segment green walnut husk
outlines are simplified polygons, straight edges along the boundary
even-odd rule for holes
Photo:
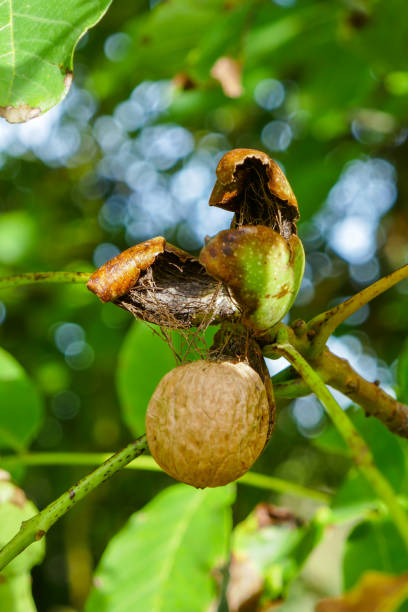
[[[304,272],[305,258],[304,250],[300,239],[294,234],[287,239],[271,228],[261,225],[257,225],[222,231],[206,243],[200,254],[200,262],[209,274],[227,285],[242,311],[243,324],[261,334],[270,329],[284,317],[291,307],[299,290]]]

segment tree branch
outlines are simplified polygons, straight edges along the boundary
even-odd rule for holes
[[[323,351],[329,337],[340,324],[351,315],[364,305],[402,280],[408,277],[408,264],[407,264],[364,289],[344,302],[327,311],[316,316],[307,324],[308,334],[311,344],[309,353],[309,357],[314,357]]]
[[[348,361],[337,356],[327,349],[317,359],[311,362],[325,382],[343,393],[363,408],[367,416],[372,416],[378,418],[391,432],[408,439],[408,406],[394,399],[383,390],[375,382],[369,382],[353,370]]]
[[[13,287],[40,282],[41,283],[86,283],[90,277],[90,273],[82,272],[56,271],[58,272],[51,272],[29,273],[13,276],[0,278],[0,289],[4,288]]]
[[[369,382],[357,373],[346,360],[339,357],[326,348],[319,356],[314,359],[310,360],[310,364],[324,382],[347,396],[354,402],[363,408],[367,416],[374,417],[381,421],[390,431],[404,438],[408,438],[408,406],[396,400],[389,395],[374,382]],[[292,399],[310,394],[310,389],[301,377],[294,376],[293,368],[288,368],[272,378],[274,393],[276,398]],[[275,351],[274,345],[266,345],[263,350],[265,356],[267,357]]]
[[[398,530],[408,550],[408,518],[389,483],[375,465],[371,451],[344,411],[340,407],[320,377],[313,368],[289,342],[287,331],[283,325],[278,332],[275,350],[289,360],[321,402],[341,435],[350,449],[352,457],[356,465],[378,496],[384,503],[388,509],[390,516]]]
[[[142,436],[108,459],[94,471],[83,478],[31,519],[23,522],[18,533],[0,551],[0,571],[13,559],[27,547],[44,536],[55,522],[96,487],[107,480],[115,473],[147,450],[146,436]]]

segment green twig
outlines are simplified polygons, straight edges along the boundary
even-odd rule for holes
[[[6,470],[16,465],[36,466],[81,465],[98,465],[107,459],[110,455],[103,453],[48,453],[29,453],[0,457],[0,466]],[[238,482],[245,485],[316,500],[323,503],[330,503],[330,496],[323,492],[305,487],[302,485],[289,481],[254,472],[249,472],[240,478]],[[124,467],[128,469],[156,471],[161,471],[161,469],[151,456],[142,456],[131,462]]]
[[[280,399],[293,399],[306,396],[312,394],[310,389],[301,377],[295,378],[282,382],[275,383],[272,377],[272,381],[275,398]]]
[[[4,568],[9,562],[31,544],[43,537],[57,520],[67,512],[90,492],[134,459],[147,450],[147,443],[144,435],[108,459],[94,471],[83,478],[76,484],[32,518],[23,522],[18,533],[0,551],[0,571]]]
[[[408,264],[395,271],[379,280],[342,303],[329,310],[314,317],[308,324],[308,334],[311,340],[311,348],[309,355],[311,358],[317,355],[323,350],[328,339],[335,329],[346,319],[364,305],[402,280],[408,278]]]
[[[328,504],[331,498],[330,495],[323,492],[305,487],[296,483],[277,478],[262,474],[249,471],[237,481],[239,483],[258,488],[275,491],[280,493],[293,495],[299,497],[303,497],[316,500],[316,501]]]
[[[0,278],[0,289],[4,288],[13,287],[40,282],[41,283],[86,283],[90,277],[90,273],[82,272],[56,271],[58,272],[51,272],[29,273],[13,276]]]
[[[391,486],[374,464],[373,457],[369,448],[346,414],[333,397],[320,377],[300,354],[288,341],[288,333],[283,325],[277,335],[277,342],[274,349],[288,359],[322,403],[334,424],[350,449],[353,460],[373,489],[386,506],[390,515],[408,549],[408,517],[399,502]]]

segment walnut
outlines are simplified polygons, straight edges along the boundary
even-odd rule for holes
[[[200,360],[177,367],[163,377],[150,400],[146,417],[146,431],[149,448],[154,458],[164,471],[176,479],[199,488],[222,486],[239,478],[252,466],[266,444],[269,425],[269,409],[265,387],[258,373],[244,362]]]

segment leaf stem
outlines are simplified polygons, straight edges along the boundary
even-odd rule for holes
[[[322,352],[328,339],[335,329],[346,319],[364,305],[402,280],[408,277],[408,264],[382,278],[353,296],[344,302],[327,311],[316,316],[308,324],[309,336],[311,339],[311,349],[308,356],[313,357]],[[309,333],[313,331],[313,336]]]
[[[80,466],[87,465],[89,466],[98,465],[107,459],[111,455],[103,453],[38,453],[29,453],[0,457],[0,464],[4,469],[8,469],[13,466],[17,465],[36,466],[58,466],[63,465]],[[330,495],[324,492],[309,488],[293,482],[250,471],[237,481],[241,484],[264,489],[311,499],[324,503],[330,503]],[[161,469],[151,456],[142,456],[124,466],[126,469],[156,471],[161,471]]]
[[[275,383],[272,377],[272,381],[274,394],[277,399],[293,399],[306,396],[311,394],[311,390],[301,377],[295,378],[285,381]]]
[[[283,325],[277,335],[277,342],[274,349],[289,360],[322,403],[334,424],[350,449],[353,460],[373,489],[386,506],[408,550],[408,518],[389,483],[375,465],[371,451],[348,417],[331,394],[320,377],[303,357],[288,341],[288,335]]]
[[[50,272],[28,273],[19,275],[0,278],[0,289],[5,288],[29,284],[37,283],[87,283],[91,273],[83,272],[57,271],[55,272]]]
[[[142,436],[109,458],[101,465],[74,485],[40,512],[28,520],[23,522],[18,532],[0,551],[0,571],[13,559],[27,547],[44,536],[55,522],[91,491],[137,457],[147,450],[146,436]]]
[[[305,487],[296,483],[277,478],[262,474],[249,471],[237,481],[239,483],[258,488],[274,491],[285,494],[290,494],[295,496],[309,498],[326,504],[330,503],[331,496],[323,492]]]

